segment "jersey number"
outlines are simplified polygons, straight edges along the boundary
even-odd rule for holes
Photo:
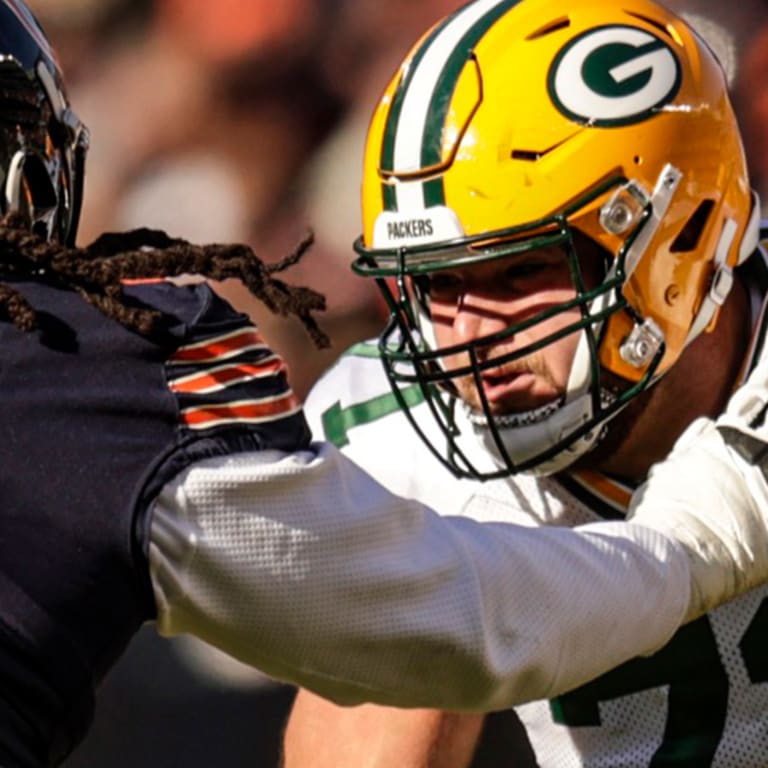
[[[600,725],[599,702],[613,699],[654,687],[669,685],[667,719],[662,742],[649,764],[649,768],[700,768],[711,765],[725,726],[729,684],[709,619],[705,616],[682,628],[662,650],[650,657],[631,660],[599,678],[550,702],[554,721],[572,727]],[[765,639],[768,634],[768,598],[761,603],[739,646],[752,684],[768,682],[768,656]]]

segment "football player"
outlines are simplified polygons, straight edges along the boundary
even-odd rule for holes
[[[704,417],[717,418],[733,392],[756,367],[765,369],[765,257],[758,245],[758,214],[722,69],[702,39],[674,14],[648,0],[476,0],[433,26],[415,45],[384,92],[368,132],[363,181],[363,234],[357,245],[356,272],[377,281],[390,309],[390,323],[379,339],[351,350],[314,390],[306,404],[315,428],[387,488],[472,524],[510,522],[533,527],[528,552],[513,554],[488,542],[477,556],[477,583],[497,577],[530,619],[508,630],[541,650],[542,665],[516,684],[522,705],[515,710],[530,740],[490,754],[488,766],[762,766],[768,753],[767,590],[762,586],[684,626],[656,648],[630,654],[603,675],[563,681],[562,671],[591,668],[651,597],[642,583],[616,609],[597,605],[613,584],[628,588],[623,561],[589,571],[584,552],[560,559],[538,549],[537,532],[631,517],[662,522],[683,499],[693,500],[715,529],[730,528],[745,476],[755,504],[765,505],[765,392],[755,385],[735,396],[714,433]],[[286,739],[287,766],[469,766],[482,737],[482,717],[370,708],[343,710],[303,692],[297,700]],[[679,447],[698,445],[700,467],[657,468],[648,491],[635,491],[681,436]],[[581,634],[561,596],[594,595],[593,633]],[[503,621],[508,606],[491,600],[479,616],[478,641],[498,645],[483,629]],[[529,582],[530,560],[551,572],[546,591]],[[730,454],[742,469],[712,462],[713,456]],[[666,486],[667,499],[651,512],[659,487]],[[739,413],[752,429],[732,428]],[[487,724],[498,736],[499,717]],[[443,686],[435,664],[434,686]]]
[[[23,2],[3,0],[0,4],[0,206],[4,216],[0,236],[0,419],[3,423],[0,456],[0,764],[10,767],[57,766],[83,737],[92,719],[95,687],[120,656],[131,637],[155,612],[146,552],[150,503],[165,484],[189,464],[247,452],[260,456],[268,449],[295,450],[307,446],[309,434],[300,406],[287,383],[285,367],[246,318],[218,299],[204,282],[183,287],[159,279],[127,281],[122,278],[158,278],[184,271],[227,271],[226,258],[149,231],[101,238],[86,250],[75,247],[89,134],[68,103],[56,58],[40,26]],[[290,288],[270,278],[268,270],[238,247],[229,256],[239,275],[245,266],[267,302],[290,311]],[[318,302],[308,293],[307,310]]]
[[[580,494],[585,482],[505,474],[551,459],[583,436],[581,428],[531,452],[511,455],[502,424],[490,428],[503,465],[488,464],[495,478],[480,484],[461,457],[452,474],[412,434],[392,392],[380,388],[380,363],[367,347],[343,363],[317,397],[330,436],[369,466],[364,472],[329,442],[310,444],[308,428],[281,364],[252,325],[200,283],[177,285],[163,277],[197,271],[216,277],[238,274],[275,310],[296,313],[311,330],[317,295],[281,284],[244,246],[199,248],[151,230],[104,236],[84,249],[75,245],[88,133],[68,104],[57,63],[42,30],[20,0],[0,0],[0,208],[0,391],[0,764],[9,768],[59,765],[82,738],[91,720],[95,689],[144,621],[154,620],[161,634],[192,633],[271,675],[306,686],[336,701],[489,710],[563,693],[634,657],[663,646],[684,621],[768,578],[763,471],[748,455],[763,445],[760,418],[767,372],[758,368],[729,406],[732,422],[703,420],[635,498],[634,520],[596,521]],[[507,365],[482,354],[488,346],[449,342],[451,353],[426,364],[415,323],[447,340],[457,308],[445,297],[472,263],[491,284],[508,280],[495,269],[511,254],[527,275],[540,252],[561,306],[542,296],[539,308],[511,319],[519,326],[489,342],[520,367],[514,336],[534,327],[552,328],[566,360],[572,320],[598,350],[610,318],[634,317],[636,299],[610,269],[617,259],[602,252],[632,234],[631,242],[647,243],[710,177],[681,154],[670,159],[668,196],[646,187],[656,159],[639,151],[631,179],[586,192],[585,204],[606,212],[607,234],[569,226],[579,206],[559,215],[560,238],[545,221],[529,254],[524,230],[478,239],[468,218],[467,234],[425,251],[398,244],[393,263],[368,231],[362,268],[391,270],[404,289],[419,288],[413,305],[394,299],[405,345],[388,366],[399,394],[402,363],[420,371],[400,397],[404,403],[446,419],[458,392],[483,391],[473,411],[480,437],[507,404],[529,398],[505,382],[482,382]],[[727,174],[711,187],[711,218],[699,213],[698,247],[683,251],[673,275],[701,274],[696,325],[713,329],[689,348],[704,342],[711,380],[722,383],[721,345],[742,348],[751,277],[728,281],[737,260],[750,270],[756,235],[747,187],[725,200]],[[734,647],[757,680],[761,674],[760,592],[724,608],[742,617]],[[431,222],[428,207],[382,219],[390,237],[445,240],[450,208],[430,199],[442,212]],[[687,61],[664,39],[649,5],[646,15],[624,25],[643,28],[651,62],[680,65],[679,92],[689,94]],[[717,680],[726,675],[714,618],[690,624],[697,651],[685,660],[707,659]],[[490,35],[509,3],[469,5],[479,27],[458,16],[461,31]],[[653,347],[655,330],[638,315],[637,359],[648,331],[653,377],[667,368],[658,360],[674,343]],[[617,409],[589,396],[584,429],[597,429]],[[531,402],[531,415],[510,418],[511,433],[525,421],[545,424],[561,407]],[[723,686],[694,699],[721,713]],[[609,384],[617,402],[628,402],[619,369]],[[365,366],[351,394],[343,377],[361,359]],[[565,258],[578,285],[593,296],[573,293],[560,266]],[[564,22],[536,28],[542,41],[568,27]],[[730,163],[737,186],[746,182],[737,152]],[[432,284],[435,253],[449,280]],[[742,713],[758,704],[744,683]],[[460,87],[465,118],[481,110],[466,109],[472,90]],[[724,130],[717,151],[739,148]],[[624,268],[646,249],[621,251]],[[565,247],[584,240],[583,263]],[[623,205],[631,220],[625,233],[617,225]],[[582,526],[532,526],[539,518]],[[690,46],[683,26],[669,28]],[[477,198],[501,199],[478,186]],[[388,331],[376,357],[394,340]],[[465,151],[449,156],[461,168]],[[727,449],[735,434],[741,454]]]

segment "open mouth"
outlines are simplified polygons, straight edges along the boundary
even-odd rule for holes
[[[484,370],[481,374],[481,379],[483,396],[494,414],[521,413],[536,413],[539,409],[559,400],[561,394],[545,371],[533,369],[527,365],[517,363]],[[480,410],[479,404],[475,401],[474,405]]]

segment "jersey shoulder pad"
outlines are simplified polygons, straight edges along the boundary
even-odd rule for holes
[[[249,323],[246,315],[236,310],[226,301],[216,294],[207,282],[193,282],[184,285],[164,279],[129,282],[123,286],[123,291],[132,301],[161,313],[162,320],[160,333],[166,336],[185,341],[194,336],[213,335],[226,328],[234,328]]]

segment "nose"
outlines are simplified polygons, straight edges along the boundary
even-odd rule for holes
[[[459,344],[468,343],[501,331],[508,327],[510,322],[508,301],[501,301],[491,296],[478,293],[466,292],[459,298],[452,324],[452,332],[454,343]]]

